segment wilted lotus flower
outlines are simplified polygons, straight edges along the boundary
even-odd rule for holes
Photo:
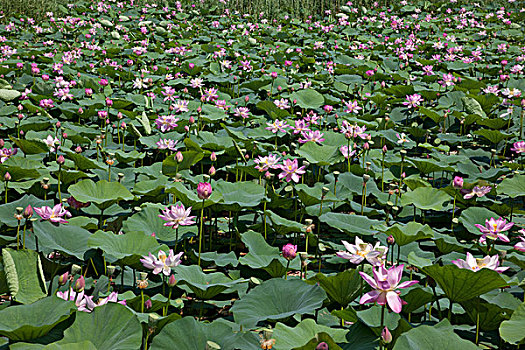
[[[462,193],[465,193],[463,198],[466,199],[470,199],[474,197],[474,196],[481,197],[485,196],[487,194],[491,191],[492,187],[488,186],[484,186],[478,187],[480,186],[475,186],[472,190],[468,191],[469,190],[462,190]]]
[[[158,258],[153,256],[150,252],[148,256],[144,256],[143,259],[140,259],[140,262],[142,262],[143,266],[149,269],[153,269],[153,274],[158,274],[161,272],[168,277],[171,273],[171,268],[178,266],[181,262],[180,258],[183,254],[183,252],[179,252],[176,256],[171,248],[169,251],[168,257],[165,252],[160,249],[158,253]]]
[[[78,293],[76,292],[71,288],[69,290],[64,292],[58,291],[56,295],[60,298],[67,301],[74,301],[77,308],[79,307],[84,298],[84,291]]]
[[[480,243],[485,243],[487,238],[494,240],[498,239],[498,238],[505,242],[509,243],[509,238],[505,235],[500,232],[509,230],[515,224],[511,222],[507,223],[507,221],[501,217],[496,220],[492,217],[486,220],[485,226],[478,224],[474,224],[483,234],[480,239]]]
[[[487,255],[484,259],[475,258],[468,251],[465,260],[459,259],[452,261],[457,267],[464,269],[468,269],[474,271],[478,271],[484,268],[490,269],[500,273],[505,271],[510,267],[499,267],[499,258],[497,254],[491,257]]]
[[[380,305],[387,305],[396,313],[400,313],[402,309],[402,302],[396,290],[397,289],[407,288],[419,282],[414,280],[400,283],[402,276],[404,265],[391,267],[388,271],[382,266],[376,269],[373,269],[373,278],[363,272],[359,272],[361,277],[374,289],[361,297],[360,304],[371,303],[377,302]]]
[[[351,244],[343,240],[342,242],[348,252],[340,252],[336,253],[337,256],[342,258],[347,259],[354,264],[358,264],[362,262],[365,258],[371,265],[376,266],[382,265],[382,260],[388,250],[388,248],[380,245],[380,242],[377,242],[374,247],[371,243],[366,243],[356,236],[355,244]]]
[[[88,296],[84,295],[84,299],[79,303],[81,304],[77,306],[79,311],[90,312],[96,307],[104,305],[110,302],[118,303],[122,305],[126,305],[126,301],[125,300],[121,301],[118,301],[118,293],[116,292],[112,292],[108,297],[100,299],[95,303],[94,301],[93,303],[93,296]]]
[[[44,206],[40,208],[34,208],[34,210],[40,217],[41,215],[42,220],[47,220],[54,223],[69,223],[62,217],[72,217],[71,213],[62,207],[62,203],[59,203],[52,208],[48,206]]]
[[[297,246],[289,243],[282,247],[282,254],[284,258],[290,261],[294,259],[296,257],[297,253]]]
[[[171,227],[175,229],[181,226],[191,225],[196,222],[192,220],[196,216],[189,216],[192,208],[185,209],[184,205],[180,204],[182,205],[177,205],[169,207],[162,211],[163,215],[158,215],[161,219],[165,220],[164,226]]]
[[[203,200],[207,199],[211,196],[212,192],[212,187],[210,183],[204,182],[200,182],[198,185],[197,190],[198,198],[203,199]]]

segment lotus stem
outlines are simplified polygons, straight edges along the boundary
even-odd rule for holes
[[[480,322],[480,314],[479,310],[480,304],[480,298],[479,295],[477,299],[476,314],[476,333],[475,344],[477,345],[479,344],[479,340]]]
[[[451,230],[453,231],[454,220],[456,204],[457,190],[457,188],[455,191],[453,203],[452,219],[451,222]]]
[[[381,185],[381,191],[384,192],[384,166],[385,154],[383,151],[382,158],[382,168]]]
[[[144,292],[142,288],[141,291],[141,313],[144,313]]]
[[[20,242],[20,237],[19,239],[20,233],[20,220],[18,220],[17,229],[16,242],[17,240],[17,250],[19,250]]]
[[[386,305],[382,305],[381,316],[381,323],[380,330],[382,331],[384,328],[384,321]],[[383,348],[383,341],[380,341],[380,350],[384,349]]]
[[[27,223],[27,219],[26,219],[24,224],[23,235],[23,250],[25,250],[26,244],[25,245],[26,239],[25,239],[26,237],[26,231]]]
[[[5,204],[9,203],[8,202],[8,185],[9,181],[5,181]]]
[[[290,260],[287,260],[287,265],[285,271],[285,280],[287,280],[287,275],[290,263]]]
[[[204,207],[205,199],[203,199],[202,203],[200,221],[199,240],[199,246],[198,261],[198,265],[200,268],[201,259],[202,241],[203,233],[204,235],[203,228],[203,221]]]
[[[61,192],[61,165],[59,165],[58,178],[58,194],[60,203],[62,203]]]

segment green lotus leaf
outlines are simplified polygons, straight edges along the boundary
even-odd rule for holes
[[[525,303],[522,303],[512,314],[509,320],[502,322],[499,329],[499,333],[502,339],[509,343],[513,344],[517,344],[522,342],[525,337],[524,328],[525,330]]]
[[[417,222],[412,221],[405,225],[397,223],[390,227],[384,232],[387,236],[392,235],[394,236],[396,244],[403,246],[418,240],[426,239],[434,237],[434,233],[432,229],[429,225],[423,225]]]
[[[264,187],[253,182],[237,182],[233,183],[219,180],[219,181],[214,182],[213,186],[214,190],[220,193],[223,199],[220,204],[225,210],[238,211],[242,210],[244,208],[254,207],[260,204],[265,197],[265,191]]]
[[[201,253],[201,260],[204,261],[209,262],[214,265],[220,266],[222,267],[230,265],[236,268],[239,263],[237,257],[233,251],[228,252],[230,253],[224,254],[225,253],[209,252]]]
[[[177,155],[172,155],[167,157],[162,163],[162,173],[167,176],[176,177],[177,173],[183,170],[188,169],[195,164],[201,160],[204,156],[203,152],[193,151],[184,151],[186,152],[181,152],[183,156],[183,160],[180,164],[175,157]]]
[[[88,341],[94,344],[95,348],[99,350],[123,350],[136,349],[140,348],[142,341],[142,328],[136,316],[126,307],[117,303],[107,303],[109,304],[97,307],[90,313],[77,311],[75,320],[71,326],[64,331],[64,338],[57,342],[58,345],[64,346],[68,344],[78,343]]]
[[[107,261],[113,263],[118,262],[118,264],[131,265],[138,267],[142,267],[139,261],[142,257],[148,255],[150,252],[155,255],[160,249],[166,250],[164,245],[160,245],[157,241],[155,237],[146,235],[141,232],[132,231],[122,235],[118,235],[111,232],[98,231],[88,238],[88,247],[96,249],[98,248],[102,250]]]
[[[362,283],[362,279],[356,269],[348,269],[334,275],[327,276],[321,273],[315,274],[317,275],[309,280],[316,281],[325,291],[331,299],[338,303],[341,307],[345,307],[356,298],[361,293]]]
[[[21,94],[19,91],[8,89],[1,88],[0,91],[0,100],[5,101],[11,101],[21,96]]]
[[[72,185],[68,188],[68,192],[77,200],[81,202],[92,202],[101,210],[106,209],[118,201],[123,200],[133,200],[134,196],[121,184],[117,182],[109,182],[105,180],[102,180],[95,183],[91,180],[87,179],[81,181],[76,184]]]
[[[63,321],[69,317],[72,310],[76,308],[74,303],[63,300],[55,296],[51,296],[39,300],[33,303],[24,305],[19,305],[6,308],[0,311],[0,335],[8,337],[11,341],[27,341],[41,337],[45,335],[59,323]]]
[[[413,329],[401,335],[395,344],[393,350],[417,350],[421,349],[436,350],[440,350],[444,349],[451,350],[475,350],[479,348],[473,343],[459,337],[454,331],[454,329],[446,319],[436,325],[432,326],[423,325]]]
[[[45,283],[45,279],[39,254],[31,250],[16,250],[8,248],[3,248],[2,251],[3,264],[10,293],[14,300],[23,304],[29,304],[34,302],[47,296],[47,288]]]
[[[425,210],[432,210],[439,211],[446,210],[448,207],[449,201],[450,203],[451,197],[447,193],[442,190],[428,187],[419,187],[414,190],[406,193],[402,195],[401,204],[404,206],[411,205],[411,204],[420,209]]]
[[[315,90],[311,89],[303,89],[298,91],[291,94],[290,96],[290,100],[296,100],[296,103],[299,107],[307,109],[315,109],[321,107],[324,103],[324,96]]]
[[[488,293],[484,295],[479,299],[474,299],[460,303],[474,324],[479,321],[479,328],[484,331],[492,331],[497,330],[502,322],[508,319],[510,314],[520,306],[521,302],[511,294],[498,291],[494,291],[494,293]],[[479,320],[478,317],[478,311],[479,313]]]
[[[232,280],[222,273],[218,272],[205,274],[199,266],[195,265],[188,266],[180,265],[174,268],[176,279],[182,283],[186,284],[196,295],[198,299],[211,299],[215,296],[221,293],[227,289],[241,283],[249,281],[244,279]]]
[[[179,200],[187,207],[191,206],[195,210],[200,210],[203,205],[203,200],[198,197],[196,189],[192,190],[186,188],[183,184],[179,182],[175,182],[173,186],[166,190],[166,192],[174,194],[178,200]],[[204,208],[218,203],[222,201],[222,195],[217,191],[213,191],[211,197],[204,201]]]
[[[498,194],[503,194],[508,196],[514,198],[525,195],[525,175],[513,175],[515,176],[505,178],[498,186],[497,189]]]
[[[10,203],[0,205],[0,222],[5,225],[16,228],[18,224],[18,220],[14,216],[17,207],[26,208],[29,204],[33,207],[49,206],[53,206],[53,200],[43,200],[32,195],[25,195],[17,200],[9,202]]]
[[[285,280],[281,278],[274,278],[264,282],[250,291],[239,300],[235,302],[231,310],[234,316],[235,322],[248,328],[252,328],[256,326],[258,322],[268,320],[279,320],[287,318],[296,314],[313,314],[315,310],[321,307],[327,294],[318,286],[314,285],[309,285],[305,282],[301,280]]]
[[[119,163],[127,163],[134,162],[145,157],[146,154],[142,152],[133,151],[129,152],[124,152],[120,150],[118,150],[114,152],[115,157]]]
[[[151,345],[152,350],[174,349],[181,350],[200,350],[205,349],[207,341],[212,341],[220,345],[220,349],[229,350],[239,349],[254,350],[260,348],[260,338],[253,333],[236,331],[237,325],[222,319],[207,324],[199,322],[192,317],[186,317],[175,321],[165,326],[162,330],[154,339]]]
[[[492,217],[496,219],[500,216],[484,207],[470,207],[464,210],[463,210],[458,220],[470,233],[478,235],[480,233],[479,229],[474,224],[479,224],[484,225],[486,219],[490,219]]]
[[[275,213],[269,210],[266,211],[267,219],[267,224],[271,226],[274,231],[278,234],[286,234],[292,232],[302,232],[304,228],[304,225],[294,221],[281,217]]]
[[[314,142],[308,142],[296,150],[297,154],[305,158],[309,163],[318,165],[323,166],[336,164],[344,161],[344,157],[337,146],[324,145],[320,145]]]
[[[488,269],[482,269],[478,271],[474,271],[466,269],[462,269],[454,265],[438,266],[440,265],[432,265],[421,268],[423,272],[433,278],[442,289],[447,297],[454,302],[460,302],[469,300],[488,292],[498,288],[502,288],[510,284],[498,272]]]
[[[11,142],[12,140],[16,145],[18,147],[26,154],[37,154],[46,153],[50,151],[48,145],[41,140],[35,139],[16,139],[10,135]]]
[[[319,218],[321,222],[325,223],[330,226],[337,229],[350,234],[367,235],[371,235],[377,232],[377,230],[373,230],[372,226],[382,223],[380,221],[371,219],[365,216],[355,215],[351,215],[340,213],[336,213],[330,212],[328,213],[322,214]]]
[[[73,256],[81,260],[84,260],[84,254],[88,249],[88,240],[91,236],[90,232],[80,227],[71,225],[64,225],[56,226],[47,221],[33,222],[33,231],[36,237],[38,237],[39,248],[47,252],[58,251],[67,255]]]
[[[324,185],[321,183],[316,183],[312,188],[304,184],[299,184],[295,186],[295,190],[296,190],[300,200],[305,206],[309,206],[321,203],[321,199],[323,196],[323,189]],[[331,192],[324,194],[323,203],[331,203],[339,201]]]
[[[503,140],[512,136],[511,134],[507,134],[497,130],[480,129],[475,131],[474,134],[482,136],[488,140],[493,144],[496,145]]]
[[[294,327],[289,327],[282,323],[278,322],[276,325],[272,336],[275,340],[275,344],[274,349],[279,350],[285,350],[294,349],[306,344],[319,333],[323,332],[330,335],[336,343],[342,343],[346,342],[346,335],[349,330],[331,328],[324,325],[319,325],[312,319],[305,319]]]
[[[371,328],[375,328],[374,332],[375,331],[381,332],[381,320],[382,306],[378,305],[374,305],[368,309],[361,311],[357,311],[357,315],[358,319],[366,325]],[[399,315],[393,312],[387,312],[385,309],[384,320],[384,324],[388,329],[392,330],[396,328],[401,318]]]

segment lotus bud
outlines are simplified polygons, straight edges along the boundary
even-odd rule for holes
[[[392,336],[390,332],[387,327],[384,327],[384,328],[381,333],[381,337],[382,339],[385,344],[390,344],[388,343],[392,342]]]
[[[189,121],[190,124],[194,124],[195,122],[195,118],[192,116],[190,116]]]
[[[114,273],[116,268],[114,267],[116,266],[108,265],[106,269],[107,271],[108,276],[112,276]],[[122,272],[123,274],[123,271]]]
[[[0,139],[0,147],[4,147],[5,143],[6,142],[2,139]]]
[[[294,259],[297,255],[297,246],[289,243],[282,247],[282,254],[284,258],[290,261]]]
[[[71,269],[71,273],[73,276],[81,272],[81,267],[79,265],[75,264],[73,264]]]
[[[182,152],[178,151],[175,156],[176,159],[178,163],[181,163],[182,162],[184,158]]]
[[[204,200],[209,198],[211,196],[212,192],[212,187],[210,183],[204,182],[200,182],[198,185],[197,189],[197,193],[199,198]]]
[[[60,155],[59,157],[58,155],[57,162],[59,165],[63,165],[65,163],[65,159],[63,155]]]
[[[214,162],[217,160],[217,157],[215,152],[212,152],[210,156],[210,160]]]
[[[211,176],[214,176],[216,174],[216,170],[214,166],[212,165],[209,170],[208,174]]]
[[[74,290],[77,292],[82,292],[84,290],[85,286],[85,281],[83,276],[81,275],[76,281],[74,286]]]
[[[6,172],[4,176],[4,181],[8,182],[9,181],[10,181],[12,177],[11,176],[9,172]]]
[[[393,235],[389,235],[391,236],[388,236],[387,240],[387,244],[390,245],[394,245],[395,243],[395,237],[394,239]]]
[[[325,342],[321,342],[316,346],[315,350],[329,350],[329,347],[327,343]]]
[[[365,150],[369,150],[370,148],[370,144],[367,142],[365,142],[363,146],[364,151]]]
[[[250,99],[249,96],[245,96],[245,103],[248,103]]]
[[[168,286],[170,287],[174,287],[177,283],[177,281],[174,274],[170,275],[170,276],[168,280]]]
[[[455,176],[453,180],[453,187],[457,189],[461,189],[463,186],[464,182],[463,178],[459,176]]]
[[[58,281],[59,286],[64,286],[67,282],[69,279],[69,272],[65,272],[65,273],[59,276]]]
[[[32,205],[28,205],[25,209],[23,213],[23,217],[26,219],[28,219],[32,217],[33,213],[33,208],[30,206]]]
[[[387,146],[385,144],[382,149],[383,154],[386,154],[388,150]]]
[[[78,154],[82,152],[82,147],[81,146],[77,146],[75,149],[75,152]]]

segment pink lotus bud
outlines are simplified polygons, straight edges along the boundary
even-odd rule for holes
[[[452,183],[453,187],[457,189],[461,189],[463,186],[464,181],[462,177],[458,176],[455,176]]]
[[[113,101],[111,99],[107,98],[106,99],[106,104],[109,108],[110,107],[113,105]]]
[[[212,165],[209,170],[208,174],[211,176],[214,176],[216,174],[216,170],[214,166]]]
[[[150,309],[152,307],[152,303],[151,299],[149,299],[145,301],[144,304],[145,309]]]
[[[68,137],[67,133],[64,132],[62,135],[63,138],[66,139],[67,139],[67,135]]]
[[[189,121],[190,125],[191,124],[195,123],[195,120],[193,116],[190,116]]]
[[[4,147],[5,143],[6,142],[2,139],[0,139],[0,147]]]
[[[333,106],[329,105],[325,105],[323,108],[326,113],[328,113],[332,112],[333,108]]]
[[[268,179],[269,179],[273,176],[272,175],[268,170],[265,174],[265,178]]]
[[[65,272],[65,273],[59,276],[58,283],[61,286],[65,285],[69,279],[69,272]]]
[[[321,342],[316,346],[315,350],[329,350],[329,347],[327,343],[325,342]]]
[[[294,106],[297,102],[297,100],[295,98],[293,101]]]
[[[77,292],[81,292],[84,290],[85,286],[85,281],[83,276],[81,275],[76,281],[73,289]]]
[[[82,147],[81,146],[77,146],[75,149],[76,154],[77,153],[81,153],[82,151]]]
[[[184,130],[187,132],[191,131],[190,130],[189,126],[187,124],[185,127],[184,125]]]
[[[214,162],[217,160],[217,157],[215,152],[212,152],[210,156],[210,160]]]
[[[294,259],[296,257],[297,253],[297,246],[289,243],[282,247],[282,254],[284,258],[290,261]]]
[[[508,61],[506,60],[502,60],[501,63],[502,66],[506,66],[508,63]]]
[[[270,75],[273,79],[277,78],[278,74],[277,72],[271,72]]]
[[[213,190],[211,184],[206,182],[200,182],[198,185],[197,189],[197,193],[199,198],[204,200],[209,198],[211,195]]]
[[[89,97],[92,96],[93,92],[94,91],[90,88],[86,88],[85,90],[85,94]]]
[[[182,162],[184,158],[182,152],[178,151],[175,156],[176,159],[178,163],[181,163]]]
[[[84,112],[83,108],[81,106],[78,110],[79,115],[80,114],[83,114]]]
[[[65,159],[63,155],[59,155],[61,156],[58,156],[57,161],[58,164],[63,165],[65,163]]]
[[[118,112],[117,117],[118,119],[122,119],[123,118],[123,114],[120,112]]]
[[[12,177],[11,176],[9,172],[6,172],[4,176],[4,179],[6,182],[11,180]]]
[[[249,102],[250,98],[249,100],[249,96],[245,96],[245,101],[246,103]]]
[[[368,142],[365,142],[363,146],[363,147],[365,150],[369,150],[370,146]]]
[[[382,149],[382,151],[385,155],[387,153],[388,149],[386,145],[384,145]]]
[[[395,237],[394,239],[393,235],[389,235],[391,236],[388,236],[387,240],[387,244],[392,245],[396,244],[395,243]]]
[[[21,104],[17,106],[17,109],[20,111],[22,111],[24,107],[23,108],[23,104],[22,106]]]
[[[60,128],[61,126],[61,125],[60,121],[57,121],[55,125],[56,125],[57,128]]]
[[[25,209],[23,213],[23,217],[26,219],[28,219],[32,217],[33,215],[33,207],[32,209],[31,205],[28,205]]]
[[[170,287],[174,287],[177,283],[177,281],[174,274],[170,275],[170,276],[168,280],[168,286]]]
[[[390,344],[388,343],[392,342],[392,336],[390,332],[387,327],[384,327],[384,328],[381,333],[381,337],[382,339],[385,344]]]

